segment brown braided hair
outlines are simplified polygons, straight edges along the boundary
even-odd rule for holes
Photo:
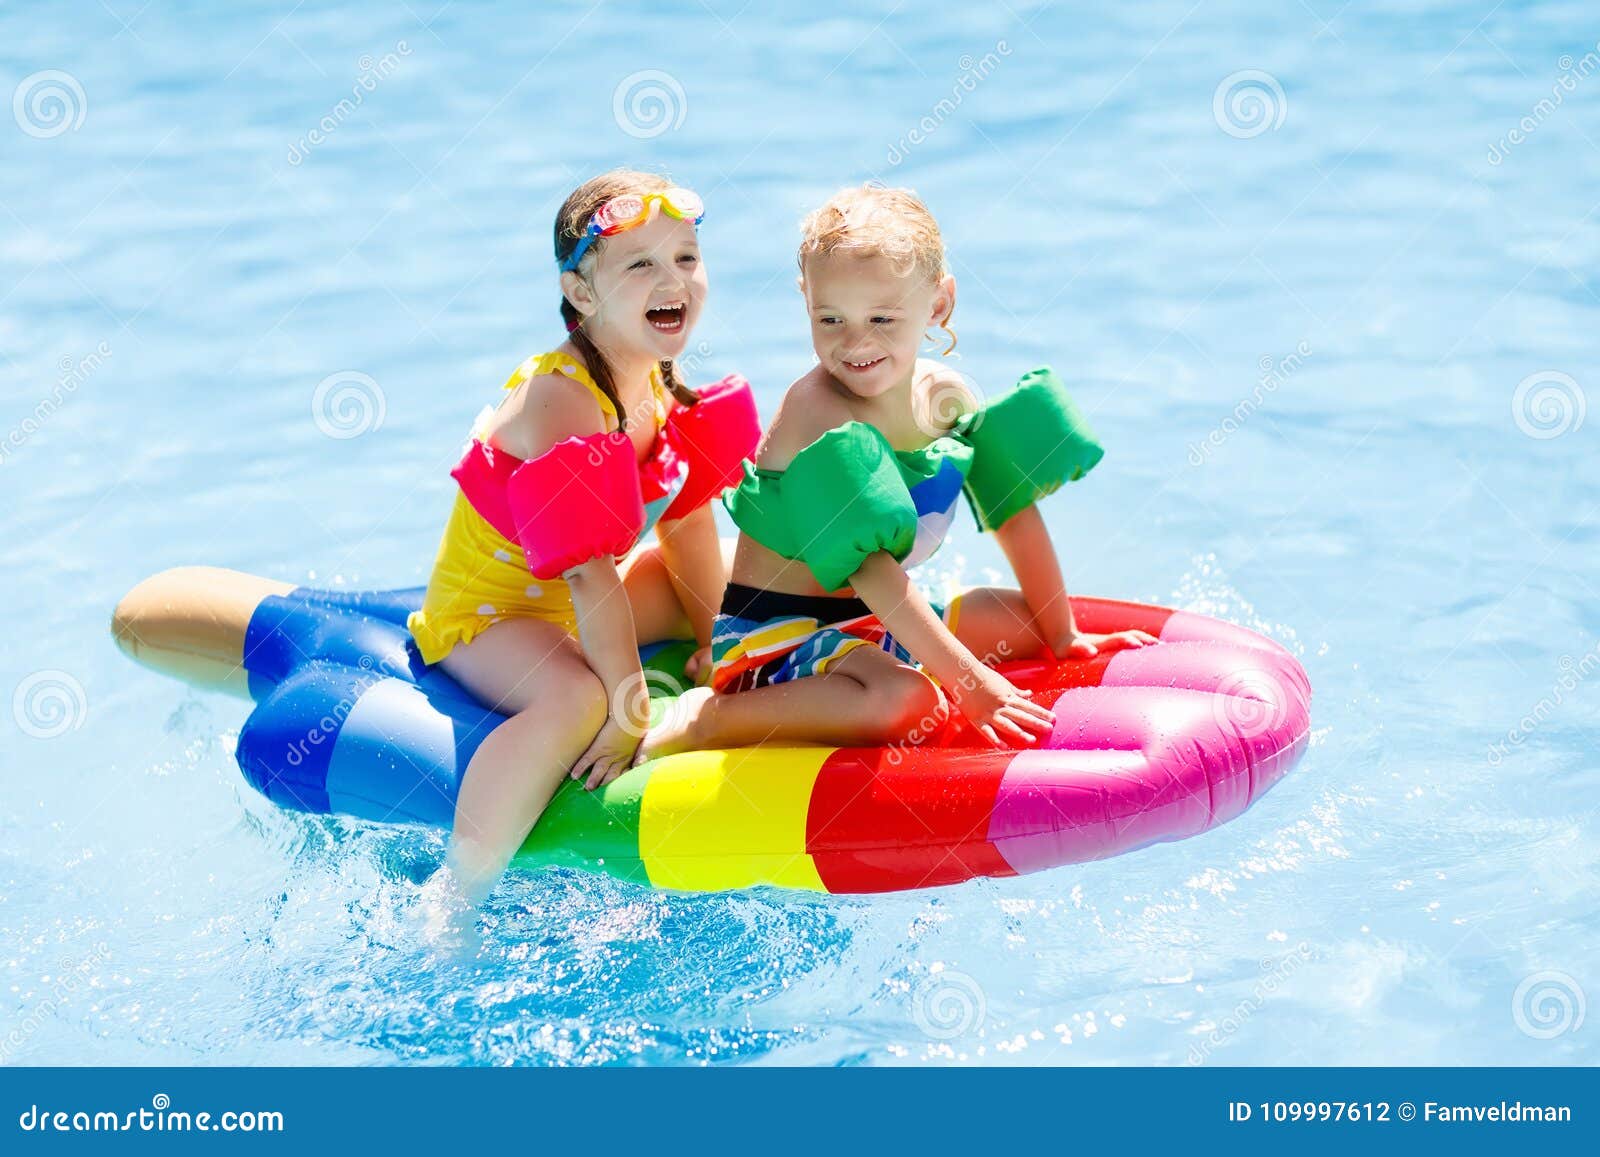
[[[558,266],[567,260],[584,234],[595,212],[606,202],[617,196],[665,191],[672,183],[662,175],[621,168],[617,168],[589,179],[571,193],[557,212],[554,228],[554,250]],[[610,364],[583,328],[583,317],[564,295],[559,309],[574,345],[582,356],[595,382],[612,404],[618,416],[619,430],[627,430],[627,421]],[[659,364],[662,380],[677,400],[685,406],[695,405],[699,397],[683,380],[672,359],[663,359]],[[604,238],[597,238],[580,264],[579,274],[591,255],[607,243]]]

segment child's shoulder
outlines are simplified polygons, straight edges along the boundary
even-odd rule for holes
[[[828,431],[856,419],[854,415],[832,386],[825,371],[819,365],[797,380],[786,391],[778,410],[768,427],[757,456],[757,464],[764,469],[782,470],[804,449]]]
[[[521,364],[505,386],[509,393],[494,414],[490,427],[493,443],[504,451],[524,459],[536,456],[567,437],[583,437],[608,431],[607,416],[593,390],[574,375],[531,358]]]
[[[966,375],[934,359],[919,358],[916,365],[912,397],[914,413],[919,416],[927,415],[927,423],[918,421],[919,428],[927,425],[933,427],[928,432],[948,432],[962,416],[982,409],[984,404],[972,380]]]

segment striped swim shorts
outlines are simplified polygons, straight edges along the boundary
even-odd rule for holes
[[[851,597],[797,595],[729,583],[712,631],[712,688],[719,694],[747,690],[824,673],[833,663],[858,646],[873,646],[912,666],[918,665],[905,648],[891,635],[862,599]],[[947,608],[934,604],[933,609],[951,628],[959,596]]]

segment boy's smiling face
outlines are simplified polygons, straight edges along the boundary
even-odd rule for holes
[[[919,270],[907,271],[886,256],[837,252],[808,258],[801,281],[811,325],[813,347],[824,369],[853,393],[862,398],[875,397],[912,380],[925,327],[945,319],[953,305],[954,279],[931,280]]]

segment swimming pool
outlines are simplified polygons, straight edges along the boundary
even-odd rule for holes
[[[1092,15],[1017,3],[930,21],[881,3],[786,23],[724,3],[671,19],[645,8],[433,5],[323,13],[280,3],[167,13],[112,1],[65,22],[17,9],[0,14],[0,74],[14,115],[0,121],[0,394],[3,398],[3,794],[0,798],[0,1050],[8,1063],[1594,1063],[1596,1035],[1581,1015],[1599,980],[1600,602],[1596,378],[1600,30],[1569,6],[1420,5],[1404,13],[1179,3]],[[231,759],[244,704],[196,694],[126,662],[106,631],[111,606],[137,580],[163,567],[203,562],[315,585],[404,586],[423,581],[451,493],[447,473],[472,417],[519,359],[558,336],[547,230],[556,204],[582,175],[623,161],[663,166],[706,196],[711,303],[688,357],[698,382],[738,369],[756,383],[765,416],[809,356],[793,280],[794,222],[838,184],[870,177],[916,186],[942,220],[960,286],[961,369],[998,388],[1045,359],[1069,376],[1109,448],[1095,479],[1046,507],[1072,590],[1174,604],[1260,628],[1297,652],[1317,689],[1311,752],[1250,814],[1202,838],[1040,876],[883,897],[661,894],[570,872],[512,879],[491,902],[481,961],[442,964],[413,943],[406,920],[442,846],[437,837],[284,814],[249,792]],[[994,582],[1004,560],[967,525],[935,563],[942,577]]]

